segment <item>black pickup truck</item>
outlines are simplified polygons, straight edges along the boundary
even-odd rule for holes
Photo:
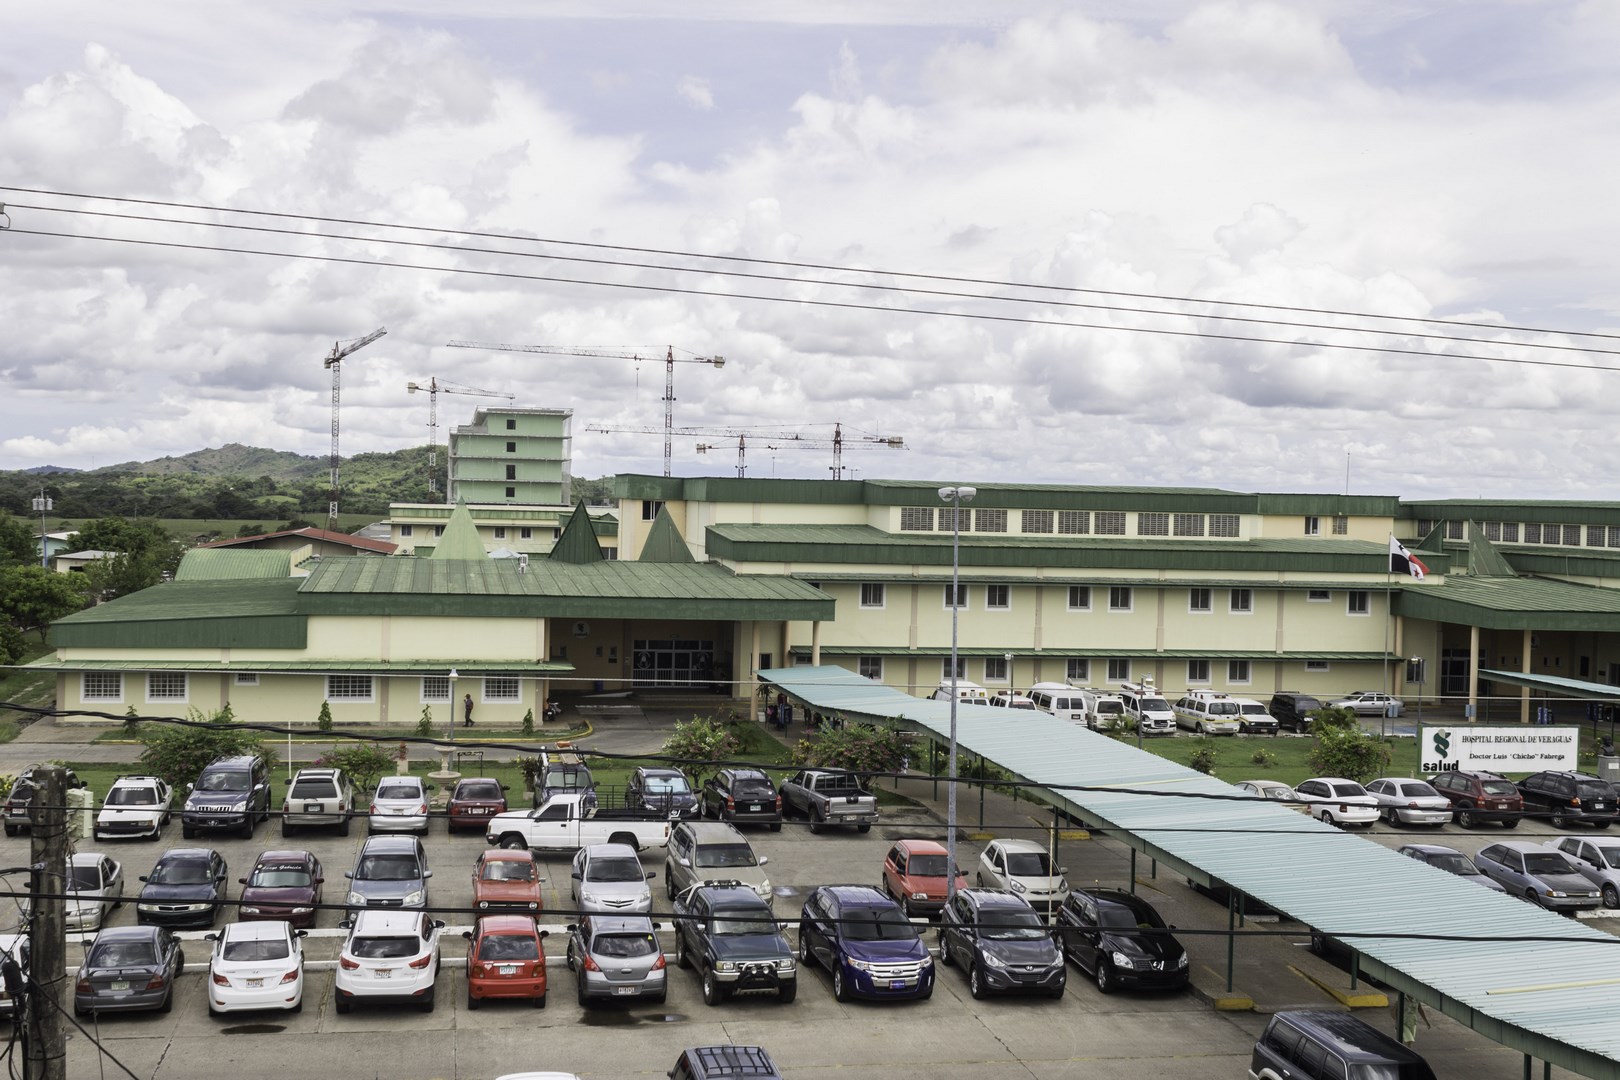
[[[775,991],[781,1004],[792,1003],[797,993],[797,966],[794,953],[770,906],[759,898],[751,887],[735,881],[698,884],[682,892],[674,902],[675,956],[677,967],[696,967],[701,978],[704,1000],[710,1007],[721,1003],[734,992]]]

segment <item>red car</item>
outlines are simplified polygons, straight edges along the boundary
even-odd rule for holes
[[[315,926],[324,878],[320,862],[311,852],[304,850],[271,850],[259,855],[249,876],[238,880],[242,887],[238,915],[241,921],[270,920],[286,920],[295,928],[309,929]]]
[[[538,929],[533,917],[517,915],[496,915],[479,917],[473,930],[462,933],[468,941],[467,968],[467,1008],[476,1010],[484,999],[528,999],[535,1008],[545,1008],[547,988],[543,942],[548,933]]]
[[[509,911],[524,913],[532,919],[541,911],[541,884],[538,864],[530,851],[518,849],[489,849],[480,855],[472,871],[474,907],[480,912]]]
[[[907,917],[920,914],[932,917],[939,914],[946,902],[947,882],[946,877],[947,851],[943,845],[934,841],[918,839],[904,839],[896,842],[886,857],[883,872],[883,890],[901,905]],[[957,868],[955,889],[968,888],[967,877]]]
[[[447,811],[447,829],[452,832],[459,828],[471,828],[483,832],[490,817],[507,811],[506,787],[493,778],[462,778],[455,786],[450,796]]]

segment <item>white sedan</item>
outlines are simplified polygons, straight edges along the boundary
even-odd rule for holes
[[[205,935],[214,944],[209,963],[208,1006],[210,1017],[237,1011],[279,1009],[296,1013],[302,1010],[304,983],[303,931],[293,931],[286,921],[231,922],[218,933]]]
[[[1380,816],[1379,804],[1361,784],[1352,780],[1336,777],[1320,777],[1307,780],[1295,786],[1296,791],[1305,803],[1309,815],[1324,822],[1340,826],[1370,827]]]
[[[1288,804],[1290,809],[1303,813],[1308,812],[1297,792],[1286,784],[1274,780],[1258,779],[1242,781],[1234,785],[1243,793],[1264,799]]]
[[[337,1013],[348,1013],[355,1000],[406,1001],[416,1004],[421,1011],[431,1012],[434,1006],[435,986],[440,964],[440,937],[444,924],[420,911],[373,909],[360,910],[348,926],[349,933],[340,953],[334,986],[334,1005]]]
[[[1401,700],[1385,693],[1369,691],[1353,691],[1345,697],[1330,702],[1329,707],[1350,709],[1360,716],[1381,716],[1393,718],[1401,716],[1405,704]]]
[[[1366,785],[1366,790],[1379,804],[1380,815],[1387,824],[1427,825],[1440,826],[1452,821],[1451,802],[1425,781],[1412,778],[1379,778]]]

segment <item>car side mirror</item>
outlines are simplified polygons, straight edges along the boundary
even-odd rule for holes
[[[467,930],[462,932],[460,936],[469,941],[471,941],[473,936],[471,931]]]
[[[769,858],[765,856],[761,856],[758,860],[758,865],[763,866],[769,862]]]
[[[142,875],[137,879],[142,882],[148,882],[148,876]]]
[[[499,789],[503,792],[506,792],[510,790],[509,786],[505,784],[501,784]]]
[[[214,941],[218,940],[219,934],[210,932],[204,935],[204,940],[209,941]]]
[[[437,790],[436,785],[432,784],[425,784],[424,789],[429,792]]]
[[[227,874],[224,873],[220,873],[215,876],[215,881],[221,883],[225,882],[227,879]]]
[[[423,871],[423,875],[422,875],[424,879],[433,877],[433,871],[430,869]]]
[[[320,876],[314,878],[314,883],[318,885],[324,883],[325,879],[324,877],[318,877]]]
[[[247,885],[247,878],[237,878],[238,884]]]
[[[676,862],[683,867],[690,867],[690,861],[684,857],[677,857]]]
[[[542,928],[539,932],[539,937],[543,939],[550,936],[550,931]]]
[[[645,876],[647,880],[653,880],[656,876],[656,871],[647,871]]]
[[[778,924],[779,930],[786,931],[789,926],[788,922],[784,921],[779,921]]]
[[[353,871],[344,871],[344,877],[348,879],[353,879]]]
[[[447,924],[441,920],[433,920],[431,924],[434,929],[442,930]]]
[[[352,929],[353,925],[352,921],[345,919],[339,921],[336,925],[337,928],[344,930],[348,930]]]
[[[195,790],[195,786],[193,783],[186,783],[185,790],[189,793]]]
[[[1059,867],[1059,875],[1065,875],[1069,872],[1067,867]]]

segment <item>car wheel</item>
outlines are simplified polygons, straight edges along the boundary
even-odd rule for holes
[[[671,864],[666,862],[664,874],[666,897],[671,900],[675,899],[676,893],[671,872]]]
[[[1385,808],[1380,813],[1380,819],[1385,823],[1391,826],[1396,826],[1398,823],[1395,811],[1391,808]]]
[[[942,928],[939,933],[939,941],[940,959],[942,966],[949,967],[954,965],[954,961],[949,948],[947,936]]]
[[[1510,830],[1515,829],[1519,826],[1521,819],[1519,818],[1509,818],[1503,820],[1502,825],[1504,829]]]
[[[665,1004],[667,1000],[667,993],[661,993],[654,995],[648,995],[647,1000],[649,1004],[661,1006]]]
[[[301,1014],[303,1007],[303,999],[301,994],[299,1000],[288,1010],[294,1014]]]
[[[1475,816],[1470,807],[1459,807],[1455,813],[1456,824],[1462,828],[1473,828],[1477,823]]]
[[[469,979],[466,990],[466,1006],[469,1011],[475,1011],[479,1008],[481,1003],[479,999],[474,996],[470,980]]]
[[[1110,994],[1115,990],[1115,983],[1110,963],[1105,960],[1099,959],[1095,972],[1095,983],[1099,993]]]
[[[295,827],[283,819],[280,826],[280,834],[284,839],[293,835],[295,831]]]
[[[533,999],[533,1007],[537,1009],[546,1009],[547,995],[543,993]]]
[[[712,969],[705,968],[702,975],[702,991],[705,1004],[711,1006],[717,1006],[724,1001],[724,991]]]
[[[1534,889],[1526,889],[1524,896],[1525,900],[1537,906],[1542,906],[1539,896]]]
[[[977,888],[985,888],[983,872],[976,871],[975,876],[975,883]]]
[[[1064,995],[1065,987],[1060,985],[1049,992],[1049,997],[1055,1000],[1061,999]]]
[[[677,930],[674,943],[675,963],[678,968],[686,968],[690,966],[690,960],[686,950],[682,934]]]
[[[982,1000],[987,996],[988,990],[983,981],[979,965],[975,963],[970,965],[968,972],[969,989],[971,997],[977,1000]]]
[[[866,834],[870,832],[871,828],[871,823],[862,823],[857,826],[857,832],[861,834]]]
[[[351,1006],[349,1000],[338,993],[334,998],[334,1006],[336,1014],[349,1014]]]
[[[1322,935],[1313,931],[1310,936],[1309,948],[1314,955],[1321,956],[1325,956],[1327,951],[1326,938]]]
[[[165,996],[158,1010],[161,1013],[167,1014],[172,1011],[174,994],[172,982],[171,978],[171,985],[169,993]]]
[[[502,835],[499,845],[502,849],[511,850],[522,850],[527,848],[527,842],[520,834],[512,833]]]
[[[819,812],[813,809],[809,815],[808,829],[811,834],[819,834],[822,829],[822,824]]]
[[[567,948],[565,961],[568,971],[576,971],[576,964],[574,951],[572,943]]]
[[[1562,829],[1566,827],[1568,823],[1568,817],[1561,811],[1556,810],[1551,812],[1549,817],[1550,823],[1554,828]]]
[[[210,999],[207,1004],[208,1017],[216,1019],[223,1015],[215,1006],[210,997]]]
[[[844,974],[842,962],[835,964],[832,975],[833,991],[835,999],[840,1002],[846,1002],[850,1000],[851,996]]]
[[[576,982],[577,1001],[581,1008],[585,1008],[589,1005],[590,997],[587,992],[585,980],[582,971]]]
[[[338,832],[340,836],[346,836],[350,835],[351,821],[351,814],[345,813],[340,821]]]
[[[194,839],[197,835],[196,830],[192,827],[183,823],[182,826],[182,835],[184,839]],[[8,826],[6,831],[8,836],[15,835],[15,830]]]
[[[779,1004],[791,1004],[796,1000],[797,990],[797,978],[781,984],[779,987],[778,1000]]]
[[[1604,906],[1608,908],[1620,908],[1620,891],[1614,884],[1604,884],[1602,891],[1602,897]]]
[[[782,828],[782,822],[774,822],[770,824],[769,828],[771,832],[780,832]],[[1599,826],[1601,827],[1607,827],[1606,826]]]
[[[257,814],[251,811],[246,813],[244,822],[241,831],[242,838],[250,840],[253,838],[254,832],[257,822]]]
[[[1207,734],[1206,725],[1201,721],[1196,724],[1195,730],[1198,735],[1202,736]]]
[[[426,1013],[430,1013],[434,1010],[435,1002],[435,989],[430,987],[418,1002],[419,1011]]]
[[[798,948],[798,957],[801,966],[807,969],[816,965],[816,958],[814,953],[808,945],[808,931],[801,926]]]

